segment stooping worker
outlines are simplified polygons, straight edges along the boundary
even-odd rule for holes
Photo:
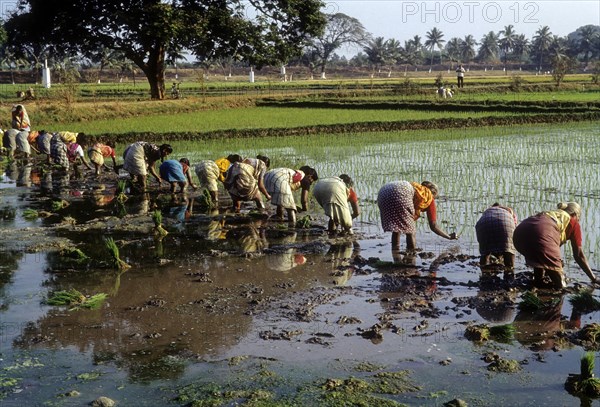
[[[199,181],[199,187],[203,189],[206,188],[210,194],[212,202],[218,207],[218,186],[217,181],[224,182],[226,178],[227,172],[232,163],[242,161],[242,157],[238,154],[231,154],[227,157],[223,157],[216,160],[201,160],[195,167],[195,172]]]
[[[163,144],[159,146],[155,144],[142,141],[138,141],[128,146],[125,150],[123,155],[124,161],[123,169],[131,175],[133,183],[138,185],[143,192],[146,188],[146,179],[148,172],[155,178],[160,186],[162,180],[156,171],[155,164],[158,160],[164,161],[167,156],[172,153],[173,149],[169,144]]]
[[[63,131],[58,133],[67,146],[67,157],[71,165],[75,168],[75,172],[77,173],[79,164],[83,163],[89,170],[93,169],[91,165],[86,160],[82,146],[77,142],[77,137],[83,136],[83,133],[79,133]]]
[[[257,204],[257,209],[265,209],[262,199],[261,194],[265,196],[268,201],[271,197],[264,185],[264,177],[270,163],[270,158],[259,154],[258,158],[248,158],[240,162],[234,162],[228,171],[226,180],[224,182],[225,187],[231,196],[233,203],[233,210],[238,213],[241,208],[241,202],[246,201],[253,201]]]
[[[58,132],[52,134],[50,141],[50,156],[52,164],[56,165],[62,170],[67,171],[69,168],[69,161],[67,153],[67,145],[59,133]]]
[[[19,104],[13,106],[11,113],[11,128],[4,132],[3,139],[3,145],[7,150],[9,158],[15,158],[15,152],[22,153],[26,159],[29,157],[31,153],[30,145],[28,139],[30,128],[30,122],[29,117],[24,106]]]
[[[288,223],[292,225],[296,224],[296,211],[298,210],[294,199],[293,192],[301,188],[301,210],[305,212],[308,208],[308,194],[312,183],[318,180],[318,174],[314,168],[307,166],[303,166],[298,170],[287,168],[277,168],[267,171],[264,177],[265,188],[271,197],[271,203],[277,207],[276,212],[276,217],[283,220],[283,210],[287,210]]]
[[[318,180],[313,189],[313,195],[319,204],[325,211],[325,215],[329,217],[328,230],[329,234],[334,234],[339,226],[341,227],[343,232],[348,234],[352,234],[352,220],[360,215],[360,211],[357,196],[353,188],[353,181],[347,174],[343,174],[338,177],[329,177]]]
[[[113,170],[118,174],[118,168],[116,162],[115,144],[114,141],[110,141],[103,144],[99,142],[93,144],[88,150],[88,156],[95,169],[95,174],[98,175],[100,174],[100,169],[103,168],[110,171],[110,169],[105,163],[105,159],[109,157],[112,159],[113,165]]]
[[[176,186],[179,185],[180,189],[179,192],[183,192],[188,183],[193,189],[197,189],[193,182],[190,167],[190,161],[186,158],[182,158],[178,161],[173,159],[163,161],[159,168],[160,178],[170,184],[170,192],[175,193]]]
[[[490,265],[490,256],[502,257],[504,265],[506,271],[512,271],[514,267],[515,248],[513,242],[513,234],[518,221],[515,212],[509,207],[501,205],[495,202],[492,206],[486,209],[478,221],[475,226],[477,239],[479,244],[480,258],[480,266],[483,267]]]
[[[422,211],[426,212],[431,231],[444,238],[451,240],[457,239],[456,233],[448,234],[437,225],[435,199],[438,193],[437,185],[429,181],[424,181],[420,184],[406,181],[394,181],[384,185],[379,191],[377,201],[380,213],[383,230],[387,232],[392,232],[392,249],[399,249],[401,234],[406,234],[407,250],[416,250],[416,222]]]
[[[38,135],[36,139],[36,143],[37,151],[41,154],[47,155],[47,163],[51,163],[51,141],[53,134],[44,130],[40,130]]]
[[[593,273],[582,250],[582,235],[579,220],[581,212],[580,205],[576,202],[562,202],[557,205],[557,210],[545,211],[529,217],[521,222],[514,231],[513,240],[515,247],[525,258],[526,264],[534,269],[534,285],[544,286],[543,281],[546,275],[550,278],[553,288],[558,289],[566,287],[560,248],[565,242],[570,241],[574,258],[576,262],[590,279],[592,283],[600,284],[600,280]]]

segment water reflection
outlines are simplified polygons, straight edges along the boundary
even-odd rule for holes
[[[574,312],[571,316],[570,320],[564,320],[561,312],[564,298],[564,294],[549,295],[539,295],[539,297],[546,305],[541,310],[523,309],[519,310],[513,322],[516,328],[515,337],[519,343],[526,346],[535,351],[550,350],[567,342],[556,334],[565,329],[580,328],[580,315]]]

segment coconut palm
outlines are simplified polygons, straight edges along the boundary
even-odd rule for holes
[[[513,55],[518,61],[522,60],[524,55],[528,53],[530,46],[529,41],[524,34],[520,34],[515,37],[513,48]]]
[[[445,41],[443,40],[444,34],[435,27],[426,34],[427,38],[424,45],[429,49],[431,54],[430,72],[432,68],[434,55],[434,50],[436,46],[440,51],[440,64],[441,62],[441,53],[442,47]]]
[[[498,52],[498,38],[496,34],[492,31],[482,37],[481,43],[478,54],[477,58],[481,61],[491,61],[497,58]]]
[[[548,26],[543,26],[538,29],[535,34],[533,38],[533,45],[532,47],[536,52],[538,54],[539,62],[538,70],[541,71],[542,70],[543,58],[544,54],[547,53],[552,39],[552,34]]]
[[[499,32],[499,37],[498,43],[499,47],[503,54],[504,60],[504,66],[506,67],[509,52],[513,50],[516,36],[513,25],[509,25]]]
[[[461,60],[461,44],[462,40],[456,37],[452,37],[447,43],[445,49],[447,56],[451,60],[452,64],[453,69],[453,63]]]
[[[404,56],[406,64],[414,65],[418,64],[422,61],[423,55],[423,45],[421,42],[421,36],[416,35],[411,39],[405,41],[404,50]]]
[[[468,63],[474,59],[476,55],[475,49],[477,42],[472,35],[466,35],[460,44],[460,49],[462,61],[464,63]]]
[[[379,70],[386,60],[386,40],[382,37],[376,37],[367,44],[363,49],[371,66],[373,66],[374,70]]]
[[[385,47],[384,61],[389,67],[388,77],[391,77],[392,67],[400,61],[403,57],[404,51],[399,41],[395,39],[391,38],[386,41],[384,45]]]

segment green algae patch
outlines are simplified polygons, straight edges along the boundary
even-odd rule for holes
[[[372,363],[368,362],[362,362],[357,364],[352,368],[356,371],[359,372],[374,372],[385,369],[385,366]]]
[[[214,407],[231,404],[250,406],[259,406],[282,405],[284,404],[274,402],[274,393],[263,389],[246,389],[226,390],[213,383],[199,386],[195,384],[189,385],[180,390],[176,402],[187,403],[187,405],[194,407]]]
[[[518,372],[522,370],[522,368],[519,362],[515,360],[507,359],[498,359],[487,366],[488,370],[496,372],[507,373],[514,373]]]
[[[373,390],[373,385],[367,381],[351,377],[346,379],[328,379],[322,387],[323,393],[319,401],[319,405],[328,406],[371,406],[396,407],[405,405],[392,400],[388,399],[371,394]]]
[[[378,373],[373,376],[373,381],[371,387],[371,391],[375,393],[388,394],[399,394],[411,392],[415,392],[421,390],[421,387],[412,383],[409,379],[409,371],[403,370],[404,371],[392,372],[384,372]]]

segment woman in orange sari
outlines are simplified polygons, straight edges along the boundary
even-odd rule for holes
[[[399,249],[401,234],[406,234],[407,250],[416,250],[416,222],[422,211],[426,212],[431,231],[442,237],[451,240],[458,239],[455,233],[448,234],[437,225],[435,199],[438,193],[438,188],[434,183],[427,181],[421,183],[402,181],[394,181],[384,185],[379,191],[377,200],[380,211],[382,225],[384,232],[392,232],[392,249]]]

